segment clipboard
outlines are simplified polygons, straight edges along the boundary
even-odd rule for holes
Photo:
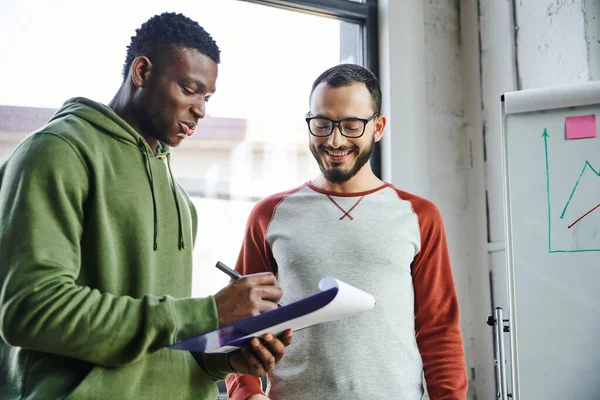
[[[278,308],[253,317],[247,318],[204,334],[193,337],[168,346],[167,349],[188,351],[204,353],[228,353],[236,350],[243,346],[247,346],[252,338],[259,337],[268,332],[277,335],[288,329],[295,331],[307,328],[317,324],[348,318],[370,310],[375,306],[375,298],[370,294],[335,278],[325,277],[319,283],[320,292]]]

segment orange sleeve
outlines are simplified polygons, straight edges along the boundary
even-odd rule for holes
[[[271,272],[276,273],[277,267],[269,245],[266,239],[267,228],[274,214],[275,209],[277,205],[286,195],[284,194],[270,196],[258,202],[251,212],[247,222],[243,241],[236,265],[235,269],[243,275],[251,274],[261,272]],[[228,395],[231,400],[245,400],[252,395],[257,394],[264,394],[262,390],[262,384],[260,378],[248,375],[233,374],[226,381]]]
[[[264,199],[257,203],[251,212],[248,219],[240,252],[236,264],[235,269],[243,275],[245,275],[262,272],[271,272],[276,273],[276,264],[271,251],[270,246],[266,238],[268,227],[273,217],[276,206],[283,199],[279,196],[272,196]]]
[[[229,376],[226,382],[228,397],[232,400],[245,400],[255,394],[264,394],[262,390],[262,384],[260,378],[255,376],[247,375],[234,374]]]
[[[431,400],[465,400],[468,385],[463,345],[459,322],[459,308],[451,268],[445,232],[441,215],[435,204],[423,199],[419,199],[412,202],[414,209],[418,216],[421,235],[421,247],[412,264],[412,275],[415,294],[415,329],[417,343],[421,354],[428,392]]]

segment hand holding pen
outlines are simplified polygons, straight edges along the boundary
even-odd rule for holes
[[[220,261],[218,261],[215,266],[220,270],[229,276],[234,280],[237,280],[243,277],[242,276],[239,272],[235,271],[237,270],[232,269]],[[284,306],[283,302],[278,302],[278,306],[280,307]]]
[[[275,277],[272,273],[261,273],[243,276],[220,261],[215,266],[235,280],[215,295],[220,326],[224,326],[242,319],[275,309],[278,305],[282,307],[282,303],[277,303],[282,295],[282,290],[277,285]],[[262,365],[264,374],[271,371],[283,356],[286,347],[292,343],[293,331],[288,329],[276,337],[270,333],[265,334],[261,339],[253,338],[249,349],[230,353],[230,363],[237,372],[260,376],[255,373],[257,365]]]
[[[220,326],[224,326],[242,319],[257,315],[261,313],[275,309],[283,304],[278,303],[282,296],[282,289],[278,286],[274,275],[270,272],[260,273],[244,276],[240,275],[237,271],[233,270],[219,261],[216,266],[235,281],[230,284],[214,295],[217,308]]]

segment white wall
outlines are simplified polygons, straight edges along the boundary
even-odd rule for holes
[[[426,99],[425,105],[426,117],[427,153],[419,155],[428,165],[428,197],[438,205],[443,216],[447,232],[454,277],[460,305],[462,327],[470,385],[469,398],[474,398],[477,391],[473,377],[478,376],[475,356],[477,348],[487,329],[483,315],[486,311],[484,302],[476,301],[472,289],[476,280],[485,285],[485,274],[480,274],[471,248],[474,238],[471,214],[474,203],[470,195],[468,182],[471,165],[469,154],[469,145],[463,103],[465,99],[462,71],[464,63],[462,59],[458,0],[430,0],[425,3],[425,57]]]
[[[516,56],[514,43],[515,31],[513,23],[514,13],[512,1],[482,0],[461,3],[462,7],[478,8],[479,39],[464,46],[478,45],[481,71],[477,82],[471,79],[472,84],[481,86],[481,102],[477,104],[473,102],[467,103],[468,108],[480,115],[481,121],[480,134],[483,141],[482,146],[475,147],[474,151],[484,159],[483,168],[478,172],[483,175],[486,194],[487,224],[488,241],[487,248],[481,251],[487,253],[487,268],[490,278],[492,309],[499,306],[508,311],[508,301],[504,285],[498,285],[506,280],[504,248],[503,201],[501,182],[502,178],[501,143],[501,119],[500,98],[503,93],[517,89]],[[494,369],[486,369],[486,378],[489,383],[486,387],[486,398],[492,398],[491,394],[495,391]],[[497,182],[493,190],[489,190],[489,182]],[[488,339],[493,343],[490,332]]]
[[[402,188],[428,197],[438,205],[445,220],[461,311],[461,318],[470,382],[469,399],[495,399],[492,329],[484,323],[496,305],[508,311],[505,278],[503,205],[501,158],[501,122],[500,95],[508,91],[600,79],[600,0],[381,0],[379,5],[380,29],[381,78],[384,94],[384,111],[391,121],[382,148],[384,178]]]
[[[535,1],[520,1],[515,4],[516,25],[517,73],[520,89],[525,89],[587,81],[590,77],[590,72],[588,64],[588,44],[585,38],[585,23],[584,0],[559,1],[553,0],[537,0]]]
[[[586,29],[586,40],[588,49],[590,76],[592,80],[600,79],[600,0],[586,0],[584,6]]]
[[[426,120],[425,99],[426,93],[424,29],[424,4],[418,0],[399,1],[395,0],[379,0],[380,50],[380,73],[383,95],[383,113],[389,117],[388,124],[382,143],[382,170],[384,178],[392,181],[405,190],[424,196],[428,194],[428,164],[421,154],[426,154],[428,146],[426,131]]]
[[[485,248],[485,215],[482,166],[483,159],[476,160],[471,157],[471,135],[480,132],[477,122],[467,125],[463,93],[479,92],[478,87],[462,80],[466,70],[479,73],[478,52],[465,55],[471,60],[469,68],[465,68],[461,46],[460,13],[458,0],[403,0],[380,1],[380,30],[381,78],[384,95],[384,113],[389,116],[390,123],[383,146],[384,179],[389,180],[399,187],[427,197],[437,204],[444,218],[461,312],[461,322],[470,382],[469,399],[493,397],[483,394],[486,383],[493,391],[493,366],[490,328],[485,323],[490,307]],[[473,177],[473,170],[478,167],[480,172]],[[478,180],[479,185],[471,184],[472,179]],[[475,7],[474,16],[476,23],[477,11]],[[477,23],[472,26],[476,33]]]

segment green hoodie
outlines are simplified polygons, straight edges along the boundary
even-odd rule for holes
[[[214,297],[191,299],[192,251],[197,225],[195,209],[186,193],[173,179],[170,169],[168,146],[161,146],[155,156],[144,138],[106,106],[80,97],[66,102],[47,125],[24,140],[0,169],[0,332],[4,341],[0,346],[3,367],[0,371],[0,399],[216,399],[218,391],[214,381],[225,378],[232,371],[226,356],[194,354],[183,351],[164,349],[166,345],[218,328],[218,317]]]

